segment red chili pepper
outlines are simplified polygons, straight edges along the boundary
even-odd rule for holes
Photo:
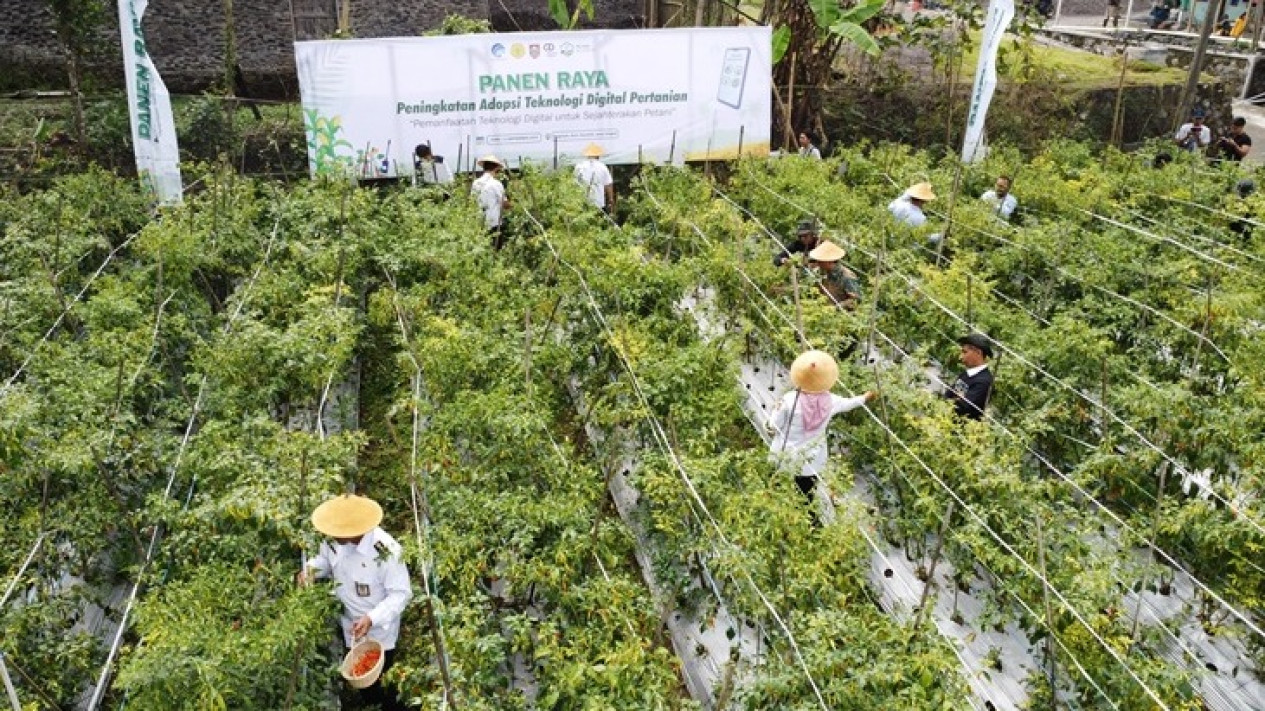
[[[352,677],[357,678],[365,676],[376,666],[381,656],[381,652],[375,648],[367,652],[357,661],[352,670]]]

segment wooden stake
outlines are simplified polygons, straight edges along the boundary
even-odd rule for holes
[[[1109,413],[1107,407],[1108,377],[1108,362],[1104,356],[1101,363],[1101,386],[1100,401],[1103,432],[1103,438],[1105,439],[1107,435],[1107,427],[1109,419]]]
[[[1211,322],[1211,312],[1213,289],[1211,279],[1209,279],[1206,295],[1205,310],[1205,318],[1201,328],[1200,337],[1196,344],[1196,349],[1193,358],[1193,369],[1198,370],[1202,347],[1207,337],[1207,333]]]
[[[531,321],[531,305],[529,304],[525,310],[524,347],[525,352],[524,359],[524,371],[528,403],[530,405],[532,398],[532,387],[531,368],[532,364]]]
[[[967,275],[967,298],[966,319],[968,328],[971,328],[974,323],[973,312],[973,276],[969,272]]]
[[[795,145],[795,135],[793,127],[792,115],[794,108],[794,91],[795,75],[797,58],[796,53],[792,53],[789,71],[789,79],[787,91],[787,100],[784,113],[785,123],[785,128],[784,145],[788,146],[788,149]]]
[[[915,631],[921,626],[927,615],[926,606],[930,591],[934,583],[934,576],[941,554],[945,537],[955,511],[956,501],[950,501],[944,515],[936,543],[932,553],[930,565],[926,573],[927,577],[918,604],[915,623]]]
[[[1206,9],[1206,14],[1190,67],[1186,84],[1183,90],[1178,114],[1175,118],[1171,132],[1175,133],[1189,115],[1196,98],[1199,79],[1211,33],[1216,19],[1222,13],[1225,0],[1221,0],[1216,4],[1215,11],[1211,0]],[[1193,20],[1193,7],[1189,17]]]
[[[944,246],[950,236],[953,224],[953,217],[956,202],[960,188],[963,163],[959,160],[956,167],[953,186],[951,192],[946,224],[936,247],[936,267],[942,266],[942,258]]]
[[[1151,541],[1155,540],[1158,533],[1158,528],[1160,519],[1169,463],[1166,459],[1160,466],[1159,487],[1157,493],[1155,511],[1151,528]],[[1140,620],[1142,597],[1148,577],[1144,574],[1142,582],[1142,588],[1137,594],[1138,598],[1135,610],[1131,634],[1130,649],[1137,643]],[[1155,563],[1155,553],[1153,548],[1151,552],[1152,563]]]
[[[796,320],[797,338],[800,344],[801,348],[807,348],[807,343],[806,335],[803,330],[802,317],[802,308],[800,298],[800,294],[798,276],[798,267],[792,263],[791,269],[791,273]]]
[[[1046,654],[1048,683],[1050,687],[1051,709],[1057,709],[1056,678],[1056,662],[1053,641],[1055,634],[1052,611],[1049,598],[1049,586],[1047,582],[1045,547],[1041,513],[1039,511],[1035,517],[1038,548],[1039,571],[1042,579],[1042,589],[1045,615],[1048,634],[1046,638]]]
[[[1123,91],[1128,65],[1127,51],[1128,47],[1128,38],[1126,35],[1122,40],[1120,56],[1121,60],[1121,69],[1117,87],[1115,103],[1113,110],[1113,121],[1110,141],[1117,147],[1121,147],[1123,140],[1122,134],[1123,130]],[[1108,156],[1104,151],[1104,162]]]

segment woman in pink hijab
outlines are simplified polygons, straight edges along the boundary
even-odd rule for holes
[[[818,350],[810,350],[800,355],[791,366],[790,378],[797,389],[786,392],[770,416],[769,424],[774,433],[770,446],[771,457],[780,469],[795,472],[795,483],[807,499],[816,523],[815,489],[819,474],[825,470],[828,454],[826,432],[831,417],[860,407],[877,396],[872,390],[848,399],[829,392],[838,378],[838,367],[832,355]]]

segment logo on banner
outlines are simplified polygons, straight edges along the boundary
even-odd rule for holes
[[[530,56],[534,59],[539,57],[541,52],[541,48],[539,44],[531,44],[529,47],[529,52]]]
[[[493,57],[500,58],[505,55],[506,49],[504,45],[500,43],[494,43],[491,48],[491,54]]]
[[[552,43],[545,43],[543,46],[543,50],[546,55],[550,57],[555,56],[556,50],[556,46]]]
[[[569,42],[565,42],[561,44],[560,51],[563,56],[571,56],[574,51],[573,45]]]
[[[522,58],[526,52],[524,45],[516,42],[511,45],[510,49],[510,53],[513,58],[518,59]]]

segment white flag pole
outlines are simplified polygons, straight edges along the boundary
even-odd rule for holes
[[[989,105],[997,83],[996,58],[1005,32],[1014,16],[1014,0],[992,0],[986,17],[976,73],[972,91],[961,155],[964,162],[973,162],[983,157],[982,144],[984,127]]]
[[[139,176],[143,186],[152,192],[161,205],[177,204],[181,201],[182,185],[175,125],[168,92],[149,55],[141,23],[149,0],[118,0],[119,20],[133,144]]]

